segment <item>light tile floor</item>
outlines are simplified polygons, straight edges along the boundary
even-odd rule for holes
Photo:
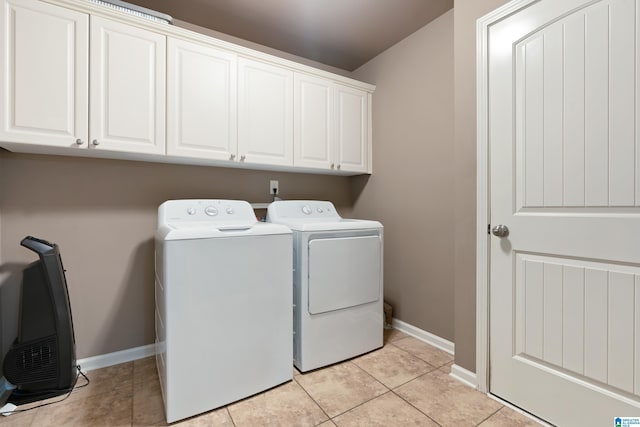
[[[303,374],[295,370],[293,381],[227,406],[174,424],[181,426],[290,426],[294,427],[303,426],[454,426],[511,427],[538,426],[535,422],[451,378],[449,374],[453,361],[450,355],[396,330],[387,330],[385,334],[385,345],[381,349],[336,365]],[[160,389],[154,358],[148,358],[89,372],[91,385],[75,390],[70,397],[62,402],[7,417],[0,417],[0,426],[166,426]]]

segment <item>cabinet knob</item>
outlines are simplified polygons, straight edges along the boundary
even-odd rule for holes
[[[245,155],[241,155],[240,160],[241,161],[245,161],[246,157]]]
[[[78,145],[78,146],[83,145],[84,142],[79,138],[74,142]]]
[[[234,160],[236,156],[235,154],[231,154],[230,156],[230,160]]]
[[[95,139],[93,140],[92,141],[92,145],[97,146],[101,143],[96,139]]]
[[[341,169],[341,165],[339,163],[337,166],[338,171],[339,170]]]
[[[333,162],[330,167],[332,169],[336,168],[335,167],[335,165]]]

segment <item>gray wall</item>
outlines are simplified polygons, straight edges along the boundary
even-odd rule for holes
[[[454,4],[455,36],[455,125],[454,164],[453,171],[455,186],[454,213],[455,217],[454,241],[455,319],[455,342],[456,346],[455,363],[475,373],[476,284],[475,280],[476,232],[476,20],[505,3],[507,0],[455,0]]]
[[[74,314],[79,357],[86,357],[153,343],[153,235],[156,225],[156,207],[164,200],[174,198],[235,198],[258,202],[267,200],[268,179],[279,179],[284,198],[313,198],[334,200],[344,215],[381,220],[385,226],[385,297],[394,304],[395,317],[456,343],[456,365],[475,371],[475,200],[476,196],[475,21],[507,0],[456,0],[454,9],[356,70],[355,77],[379,85],[374,95],[374,174],[369,177],[337,177],[120,161],[17,154],[0,151],[0,342],[5,347],[14,337],[17,318],[18,272],[33,256],[19,245],[19,240],[29,233],[58,242],[66,265]]]
[[[16,335],[20,272],[25,264],[34,260],[34,254],[18,245],[21,239],[30,234],[59,244],[67,275],[75,326],[78,358],[82,358],[150,344],[154,341],[154,294],[153,243],[158,205],[168,199],[195,198],[231,198],[259,202],[268,202],[269,179],[278,179],[283,198],[307,198],[332,200],[340,210],[351,205],[348,177],[342,177],[147,163],[142,162],[18,154],[0,150],[0,210],[2,217],[0,240],[1,265],[0,288],[0,305],[2,312],[3,354]]]
[[[379,219],[385,225],[385,299],[393,305],[396,318],[453,342],[454,336],[453,320],[454,270],[453,256],[454,208],[454,183],[452,170],[454,164],[453,125],[454,110],[453,97],[453,11],[449,11],[353,72],[356,77],[377,85],[373,98],[373,149],[374,155],[373,176],[352,179],[355,216]]]

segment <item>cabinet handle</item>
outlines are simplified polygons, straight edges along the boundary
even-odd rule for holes
[[[83,142],[79,137],[75,142],[78,146],[83,145]]]
[[[96,139],[95,138],[92,142],[92,145],[97,146],[101,143]]]
[[[231,154],[230,156],[230,160],[234,160],[236,156],[235,154]]]
[[[240,160],[241,161],[245,161],[246,157],[245,155],[241,155]]]
[[[338,171],[339,170],[341,169],[341,165],[339,163],[337,166]]]

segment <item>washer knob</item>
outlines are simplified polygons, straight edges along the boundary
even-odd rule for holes
[[[310,206],[306,205],[304,205],[301,210],[306,215],[310,215],[312,212],[312,210]]]
[[[187,210],[188,215],[194,215],[196,213],[196,209],[192,207],[189,207]]]
[[[218,210],[213,206],[207,206],[205,209],[205,213],[210,216],[214,216],[218,214]]]
[[[226,212],[226,213],[230,215],[234,214],[234,212],[233,208],[229,207],[227,207]]]
[[[317,210],[318,213],[323,213],[323,209],[320,207],[318,207]]]

